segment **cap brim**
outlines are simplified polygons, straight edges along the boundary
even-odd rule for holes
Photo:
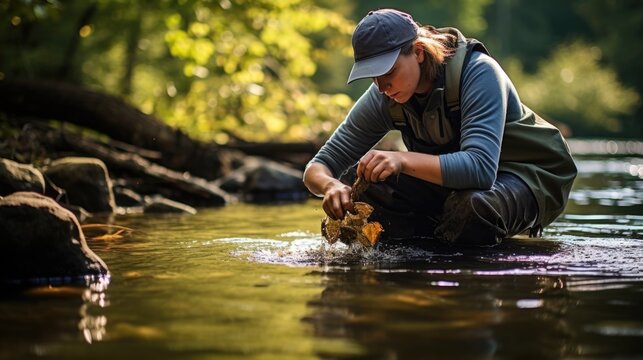
[[[372,78],[383,75],[390,71],[398,57],[401,50],[401,48],[394,49],[395,50],[355,62],[349,75],[348,84],[356,80],[366,78]]]

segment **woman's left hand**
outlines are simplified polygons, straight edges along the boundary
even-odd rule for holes
[[[357,175],[362,177],[369,182],[377,182],[386,180],[389,176],[398,174],[402,171],[403,163],[403,158],[400,152],[394,151],[371,150],[364,155],[359,161],[357,169]]]

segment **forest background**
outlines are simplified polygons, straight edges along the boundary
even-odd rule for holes
[[[643,55],[643,2],[636,0],[545,0],[537,1],[515,0],[352,1],[332,0],[182,0],[136,1],[118,0],[76,1],[0,0],[0,79],[56,80],[79,85],[122,98],[145,113],[151,114],[197,139],[224,144],[232,140],[259,142],[319,142],[328,137],[370,82],[363,80],[354,85],[346,85],[346,78],[352,64],[351,34],[357,22],[371,9],[393,7],[409,12],[422,24],[457,27],[467,36],[481,40],[508,73],[516,86],[524,103],[576,137],[627,138],[641,139],[643,134],[641,95],[643,88],[643,73],[638,64]]]

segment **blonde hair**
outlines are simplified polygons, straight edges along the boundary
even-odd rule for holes
[[[441,66],[447,57],[454,53],[457,39],[454,35],[437,31],[435,27],[429,25],[427,26],[419,26],[416,38],[403,46],[401,53],[408,56],[414,49],[417,43],[423,48],[425,59],[421,65],[421,76],[425,76],[429,81],[434,81],[438,75]]]

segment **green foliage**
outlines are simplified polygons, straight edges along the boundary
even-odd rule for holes
[[[640,60],[643,56],[643,46],[641,46],[641,34],[643,34],[643,2],[636,0],[620,0],[618,1],[580,1],[577,7],[579,12],[588,22],[595,35],[597,44],[602,49],[605,60],[614,65],[622,79],[625,83],[635,86],[639,89],[643,89],[643,75],[639,69]]]
[[[639,94],[643,93],[643,74],[640,70],[640,60],[643,56],[643,46],[640,45],[643,32],[643,2],[636,0],[602,1],[579,1],[578,11],[588,22],[593,32],[593,39],[603,52],[603,62],[613,67],[619,75],[619,79],[626,84],[635,88]],[[643,106],[639,106],[631,115],[623,117],[623,134],[628,137],[643,138],[643,126],[640,120],[643,116]]]
[[[5,0],[0,2],[0,13],[11,16],[12,20],[11,23],[15,26],[19,25],[23,20],[34,21],[45,19],[53,15],[57,14],[60,7],[60,2],[55,0]]]
[[[637,92],[622,85],[618,80],[615,71],[600,64],[601,49],[578,41],[557,47],[550,58],[541,62],[535,74],[524,74],[516,61],[508,66],[508,71],[515,82],[524,103],[545,117],[571,126],[575,132],[605,136],[605,132],[616,133],[621,130],[621,119],[623,115],[631,113],[638,104],[640,99]]]
[[[318,68],[317,64],[325,59],[350,59],[350,34],[355,24],[343,16],[306,0],[173,1],[139,1],[99,0],[97,12],[86,11],[95,3],[74,2],[64,3],[57,7],[51,2],[42,4],[59,11],[61,17],[31,18],[11,26],[9,34],[0,34],[3,47],[11,51],[0,60],[0,76],[51,78],[63,76],[66,81],[80,82],[102,91],[123,95],[145,112],[155,115],[201,139],[224,141],[231,135],[254,141],[273,140],[303,140],[327,136],[343,117],[353,102],[347,95],[322,93],[312,78]],[[21,13],[38,10],[39,3],[17,3],[23,7],[11,7],[12,13],[3,15],[4,24],[8,24]],[[72,73],[61,72],[71,67]]]
[[[643,91],[643,73],[638,70],[639,59],[643,56],[643,47],[639,45],[643,26],[643,3],[638,0],[607,1],[603,0],[570,0],[566,1],[544,0],[534,2],[523,0],[497,0],[484,11],[489,27],[483,39],[493,55],[503,61],[508,58],[519,61],[526,73],[533,74],[537,71],[542,72],[543,62],[553,56],[553,51],[560,48],[559,44],[569,44],[580,39],[590,47],[600,48],[600,60],[588,71],[608,69],[610,76],[618,75],[614,80],[606,81],[621,89],[623,84],[632,87],[628,92],[635,91],[639,96]],[[643,107],[635,105],[622,107],[618,110],[612,109],[616,105],[611,101],[600,101],[594,104],[583,92],[577,96],[582,103],[578,111],[582,112],[586,110],[585,103],[590,108],[606,106],[597,112],[605,115],[602,120],[598,116],[593,121],[605,121],[602,125],[584,121],[572,124],[574,134],[582,136],[601,136],[600,129],[622,129],[617,133],[610,132],[610,136],[639,137],[643,134],[643,127],[639,119],[643,116]],[[585,72],[583,78],[605,78],[604,75]],[[575,117],[570,108],[569,113],[559,121],[566,121]],[[577,85],[559,84],[568,87],[568,92],[577,91]],[[537,101],[545,103],[546,99]],[[558,85],[554,82],[551,87]],[[555,81],[556,76],[550,78]]]
[[[166,18],[167,30],[165,39],[173,56],[184,61],[183,75],[192,79],[190,89],[174,103],[175,111],[168,119],[177,126],[183,126],[197,137],[213,137],[224,142],[227,132],[253,140],[284,139],[304,139],[324,132],[333,127],[329,122],[336,123],[351,104],[351,100],[345,95],[330,95],[318,94],[308,79],[316,72],[316,59],[326,48],[350,46],[345,38],[352,30],[352,24],[339,15],[303,1],[255,1],[232,3],[222,7],[196,3],[193,16],[170,15]]]
[[[542,1],[508,0],[437,0],[433,2],[368,0],[349,2],[337,0],[97,0],[89,1],[23,0],[0,1],[0,77],[52,78],[81,84],[124,97],[143,111],[154,115],[198,138],[224,142],[234,135],[249,140],[301,141],[327,136],[344,117],[352,103],[370,83],[365,80],[349,86],[344,83],[353,60],[349,39],[355,24],[370,10],[383,7],[395,7],[412,13],[418,22],[440,26],[457,26],[468,36],[482,39],[501,64],[509,64],[510,73],[526,103],[542,114],[570,125],[576,135],[600,135],[604,130],[616,134],[635,136],[643,130],[639,118],[643,113],[639,97],[643,87],[643,74],[638,70],[643,48],[638,44],[643,22],[643,7],[638,0],[603,1],[599,0]]]
[[[40,24],[54,23],[60,18],[61,6],[58,2],[48,1],[24,1],[13,0],[4,2],[0,0],[0,53],[0,79],[9,76],[34,77],[43,74],[48,77],[58,69],[52,66],[52,62],[58,63],[63,56],[63,49],[66,44],[64,35],[67,31],[67,26],[62,24],[56,28],[49,28],[46,32]],[[42,41],[48,37],[51,41]]]
[[[585,20],[576,9],[576,3],[581,2],[588,2],[588,0],[542,0],[538,1],[514,0],[495,0],[491,6],[486,7],[484,16],[488,23],[488,28],[482,39],[494,55],[501,58],[510,57],[519,59],[527,72],[534,72],[540,61],[549,57],[557,44],[561,44],[576,38],[582,38],[589,35],[590,31]]]
[[[183,61],[183,76],[191,80],[187,92],[178,96],[166,118],[173,124],[186,129],[195,136],[225,141],[228,132],[252,140],[301,140],[329,132],[353,102],[345,94],[327,95],[318,93],[313,83],[308,80],[317,71],[316,62],[327,48],[340,48],[347,55],[349,44],[345,37],[352,31],[353,24],[333,12],[300,0],[246,1],[228,2],[213,6],[203,3],[194,3],[193,13],[185,15],[173,14],[167,16],[165,40],[172,56]]]
[[[494,0],[441,0],[427,1],[399,0],[394,2],[383,0],[370,0],[366,1],[359,1],[355,14],[355,20],[357,21],[367,14],[368,11],[380,8],[395,8],[408,12],[420,23],[426,25],[430,24],[438,27],[451,26],[457,27],[470,36],[479,36],[484,33],[487,27],[487,22],[483,10]]]
[[[145,111],[153,112],[197,138],[225,142],[230,134],[254,141],[277,140],[302,140],[328,134],[342,117],[352,103],[351,99],[341,94],[330,95],[319,93],[309,78],[315,73],[317,60],[329,49],[340,49],[346,57],[350,46],[346,37],[352,30],[353,24],[337,14],[304,1],[244,1],[213,3],[198,1],[186,2],[189,11],[167,13],[164,17],[163,41],[181,71],[163,83],[154,81],[163,77],[155,67],[138,68],[132,97],[142,104]],[[158,101],[159,96],[167,97],[165,101]]]

